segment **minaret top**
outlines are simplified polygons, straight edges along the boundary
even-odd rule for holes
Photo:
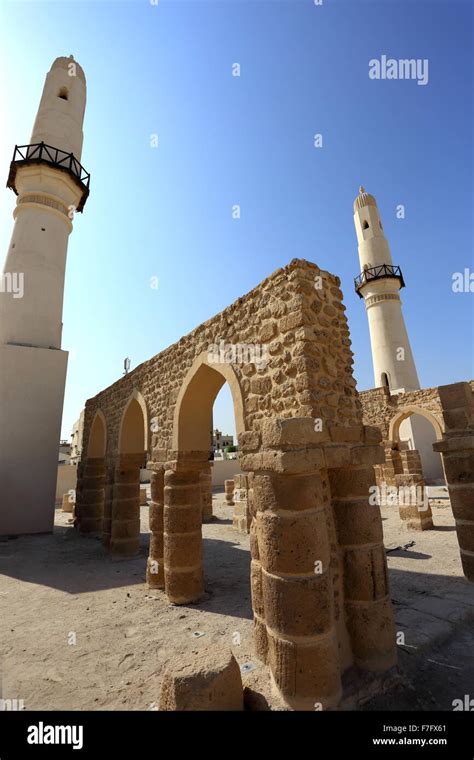
[[[354,202],[354,212],[368,205],[378,206],[377,205],[375,197],[365,191],[364,187],[361,185],[359,189],[359,194],[356,198]]]
[[[66,69],[70,76],[78,76],[85,84],[86,82],[85,75],[83,70],[79,63],[75,60],[73,54],[68,57],[59,57],[55,59],[51,67],[51,71],[58,68]],[[72,72],[71,70],[70,65],[74,63],[74,68]]]
[[[31,145],[43,142],[47,145],[66,153],[72,153],[77,161],[81,160],[83,137],[83,132],[82,128],[86,103],[86,81],[83,69],[73,56],[63,56],[55,59],[46,77],[45,83],[30,142]]]

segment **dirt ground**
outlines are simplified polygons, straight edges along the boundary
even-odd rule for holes
[[[0,541],[0,695],[5,699],[22,699],[26,710],[157,709],[161,675],[170,657],[216,642],[230,645],[243,671],[243,680],[254,679],[263,669],[253,655],[249,570],[249,537],[232,530],[232,509],[224,505],[222,493],[213,495],[215,521],[203,526],[206,598],[197,605],[171,606],[162,592],[147,589],[144,578],[149,539],[147,507],[142,507],[141,552],[135,559],[113,560],[103,549],[99,539],[80,537],[69,524],[70,515],[56,510],[56,526],[52,535],[24,537]],[[396,508],[384,510],[384,532],[387,551],[415,540],[413,548],[388,552],[391,589],[399,635],[399,666],[392,689],[359,707],[363,709],[452,710],[452,701],[474,691],[474,587],[463,578],[452,514],[449,507],[434,507],[435,530],[412,533],[401,527]]]

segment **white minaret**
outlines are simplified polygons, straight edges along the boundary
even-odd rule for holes
[[[364,300],[368,317],[374,372],[375,387],[388,386],[391,393],[420,389],[418,377],[402,312],[399,291],[405,284],[399,267],[393,265],[388,242],[384,234],[375,198],[361,187],[354,204],[354,220],[357,236],[361,273],[355,280],[356,291]]]
[[[63,294],[68,241],[75,211],[82,211],[89,192],[89,176],[80,164],[83,138],[82,128],[86,101],[86,84],[83,70],[72,56],[56,58],[48,73],[29,145],[16,146],[7,183],[18,197],[13,214],[15,223],[3,270],[0,292],[0,535],[51,531],[53,526],[59,443],[68,353],[61,350]]]

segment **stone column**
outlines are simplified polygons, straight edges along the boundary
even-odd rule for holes
[[[257,512],[256,525],[260,567],[253,561],[253,574],[261,577],[261,600],[256,588],[258,582],[253,579],[252,586],[257,617],[264,615],[268,642],[268,660],[276,684],[291,706],[297,709],[313,709],[317,700],[324,708],[337,706],[341,696],[341,681],[334,613],[330,547],[325,511],[328,507],[323,498],[322,479],[323,471],[319,469],[307,474],[287,471],[283,474],[254,472],[254,490]]]
[[[375,485],[374,465],[383,462],[385,452],[378,444],[382,437],[378,428],[367,427],[360,430],[360,441],[348,446],[325,447],[326,462],[330,465],[329,476],[331,495],[339,547],[342,551],[344,583],[345,617],[350,638],[354,664],[369,670],[386,670],[396,663],[396,650],[393,613],[389,593],[386,558],[384,550],[382,524],[379,505],[369,503],[369,498]],[[344,427],[338,433],[344,436]]]
[[[100,534],[102,527],[102,522],[104,511],[105,483],[105,460],[103,457],[99,458],[89,458],[85,459],[81,485],[80,511],[79,524],[81,533],[95,533]]]
[[[238,531],[244,533],[248,533],[250,526],[250,519],[248,503],[248,479],[246,474],[238,474],[234,476],[234,501],[235,505],[233,515],[233,528]]]
[[[404,525],[410,530],[425,530],[433,528],[432,512],[427,500],[425,490],[426,486],[423,475],[420,455],[416,449],[399,451],[404,474],[395,474],[395,483],[399,491],[399,514]]]
[[[263,662],[267,662],[268,648],[268,641],[264,610],[262,580],[262,570],[258,546],[257,527],[255,515],[251,520],[250,531],[250,541],[251,563],[250,576],[253,617],[255,646],[256,654]]]
[[[234,479],[228,479],[224,481],[225,498],[226,502],[226,506],[234,506]]]
[[[200,490],[202,510],[202,521],[205,522],[213,518],[212,495],[212,478],[211,467],[209,463],[206,469],[201,472],[200,477]]]
[[[163,521],[164,503],[164,469],[163,467],[154,471],[151,476],[151,501],[149,511],[149,524],[151,533],[149,555],[147,562],[147,572],[146,577],[149,588],[164,589],[165,585],[164,574],[164,537],[163,533],[164,529]]]
[[[440,386],[438,390],[442,405],[445,428],[444,438],[433,445],[433,449],[441,453],[442,457],[451,504],[456,524],[456,528],[464,574],[469,581],[474,582],[474,398],[470,383],[463,382],[445,386]]]
[[[75,500],[71,493],[67,492],[68,493],[63,494],[62,501],[62,512],[71,513],[74,511]]]
[[[112,554],[120,556],[133,556],[139,552],[140,540],[140,468],[143,464],[144,454],[124,454],[119,457],[115,471],[113,489],[112,519],[110,549]]]
[[[377,475],[377,468],[381,466],[383,475],[387,485],[394,486],[396,476],[404,473],[403,464],[400,450],[395,445],[391,446],[390,445],[385,447],[385,464],[377,465],[374,468]]]
[[[241,469],[252,470],[252,504],[256,515],[251,526],[252,568],[252,596],[257,654],[268,662],[275,683],[287,703],[294,709],[314,710],[316,704],[324,709],[337,706],[342,692],[340,667],[334,609],[334,595],[330,540],[328,531],[327,512],[330,508],[328,489],[324,487],[325,474],[323,449],[314,446],[314,421],[309,419],[265,421],[262,432],[263,452],[241,456]],[[243,450],[258,450],[258,436],[254,433],[246,433],[238,437]]]
[[[115,463],[107,465],[105,490],[104,509],[104,513],[102,525],[102,544],[106,550],[110,548],[112,521],[113,493],[115,470]]]
[[[200,474],[206,468],[208,460],[208,452],[174,452],[173,459],[167,462],[164,478],[164,569],[166,593],[170,601],[176,604],[185,604],[196,601],[202,597],[204,590],[202,558],[202,511],[200,485]]]

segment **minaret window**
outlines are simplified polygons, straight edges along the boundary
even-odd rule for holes
[[[389,382],[387,373],[383,372],[381,375],[381,377],[382,387],[389,388]]]
[[[363,225],[362,225],[364,230],[367,229],[369,229],[369,223],[365,220],[364,219]]]
[[[58,95],[58,97],[64,100],[68,100],[68,90],[66,87],[62,87],[59,92]]]

